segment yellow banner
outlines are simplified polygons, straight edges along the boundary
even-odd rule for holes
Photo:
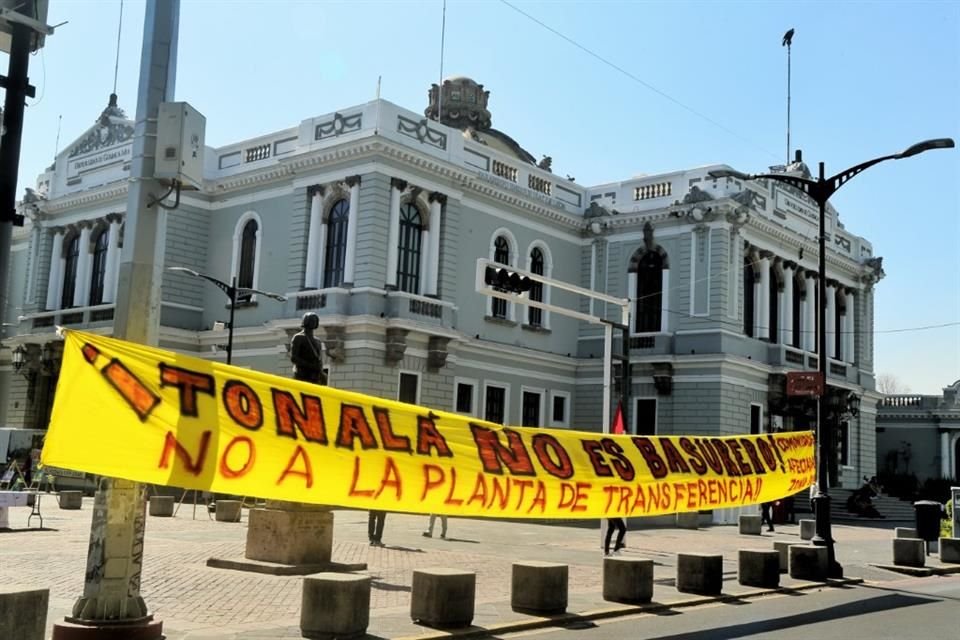
[[[815,480],[814,440],[811,432],[719,437],[701,436],[643,437],[548,429],[505,427],[465,416],[293,380],[91,334],[67,330],[62,370],[42,458],[42,464],[141,482],[263,498],[400,512],[519,518],[586,518],[653,515],[747,505],[784,498],[810,486]]]

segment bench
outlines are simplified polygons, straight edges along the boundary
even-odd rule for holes
[[[32,517],[37,516],[40,522],[40,528],[43,528],[42,516],[40,510],[40,493],[33,491],[0,491],[0,529],[9,528],[9,508],[20,506],[31,506],[32,510],[27,522],[28,527],[31,526]]]

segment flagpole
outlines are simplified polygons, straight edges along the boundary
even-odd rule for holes
[[[792,38],[794,34],[794,30],[792,27],[784,36],[782,46],[786,46],[788,52],[787,63],[787,143],[786,164],[789,165],[791,161],[790,122],[791,100],[791,52]]]

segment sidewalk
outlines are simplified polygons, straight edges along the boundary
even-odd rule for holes
[[[370,636],[377,638],[438,638],[452,635],[413,624],[408,613],[413,568],[450,567],[477,572],[475,626],[503,634],[505,625],[543,625],[543,619],[510,611],[510,566],[517,559],[559,562],[569,565],[569,613],[589,618],[634,613],[651,608],[618,605],[602,600],[602,556],[599,530],[579,524],[571,526],[450,518],[447,541],[439,538],[439,522],[433,538],[422,537],[428,517],[389,513],[384,534],[385,547],[369,547],[366,533],[367,512],[337,510],[335,517],[333,560],[341,562],[366,562],[372,579]],[[246,510],[241,523],[213,522],[201,507],[192,520],[192,505],[184,504],[176,518],[148,517],[142,592],[151,613],[163,622],[167,640],[299,638],[300,576],[273,576],[206,567],[208,557],[242,558],[246,533]],[[0,580],[8,586],[51,589],[48,628],[65,617],[82,591],[93,499],[85,498],[82,511],[60,511],[52,497],[44,496],[44,531],[25,529],[29,509],[11,509],[10,524],[14,531],[0,533]],[[797,525],[785,525],[761,536],[740,536],[735,526],[715,526],[694,531],[669,528],[640,528],[632,522],[624,555],[654,559],[654,603],[672,608],[716,600],[677,592],[673,586],[677,551],[720,552],[724,557],[724,598],[743,598],[765,592],[737,584],[736,553],[741,548],[771,549],[773,540],[800,541]],[[892,529],[834,526],[838,557],[847,575],[874,581],[896,580],[903,576],[872,566],[892,561]],[[793,580],[783,574],[780,587],[788,589],[823,588],[821,584]]]

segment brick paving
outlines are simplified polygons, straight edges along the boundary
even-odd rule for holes
[[[336,510],[333,560],[347,563],[366,562],[373,581],[370,630],[374,637],[422,636],[427,630],[409,622],[409,609],[412,569],[434,566],[453,567],[477,572],[477,624],[486,625],[525,618],[510,611],[510,566],[517,559],[562,562],[569,565],[570,611],[605,606],[599,594],[602,582],[600,536],[595,524],[558,525],[450,518],[448,540],[421,537],[428,517],[389,513],[384,534],[385,547],[369,547],[366,537],[366,512]],[[206,567],[207,558],[242,559],[246,533],[246,511],[241,523],[212,522],[201,507],[193,520],[188,504],[173,518],[148,517],[142,593],[151,613],[163,621],[167,640],[298,638],[301,577],[269,575]],[[0,580],[6,587],[50,588],[49,629],[66,615],[82,591],[93,499],[85,498],[81,511],[60,510],[52,496],[43,496],[44,531],[25,528],[29,508],[10,509],[11,532],[0,532]],[[772,539],[800,539],[797,525],[782,525],[774,535],[740,536],[734,526],[717,526],[695,530],[644,527],[640,521],[632,521],[625,554],[654,559],[657,601],[679,597],[672,588],[677,551],[708,551],[724,555],[725,592],[737,594],[736,553],[739,548],[772,548]],[[835,526],[839,555],[848,575],[875,580],[892,580],[901,576],[868,565],[891,561],[891,529]]]

